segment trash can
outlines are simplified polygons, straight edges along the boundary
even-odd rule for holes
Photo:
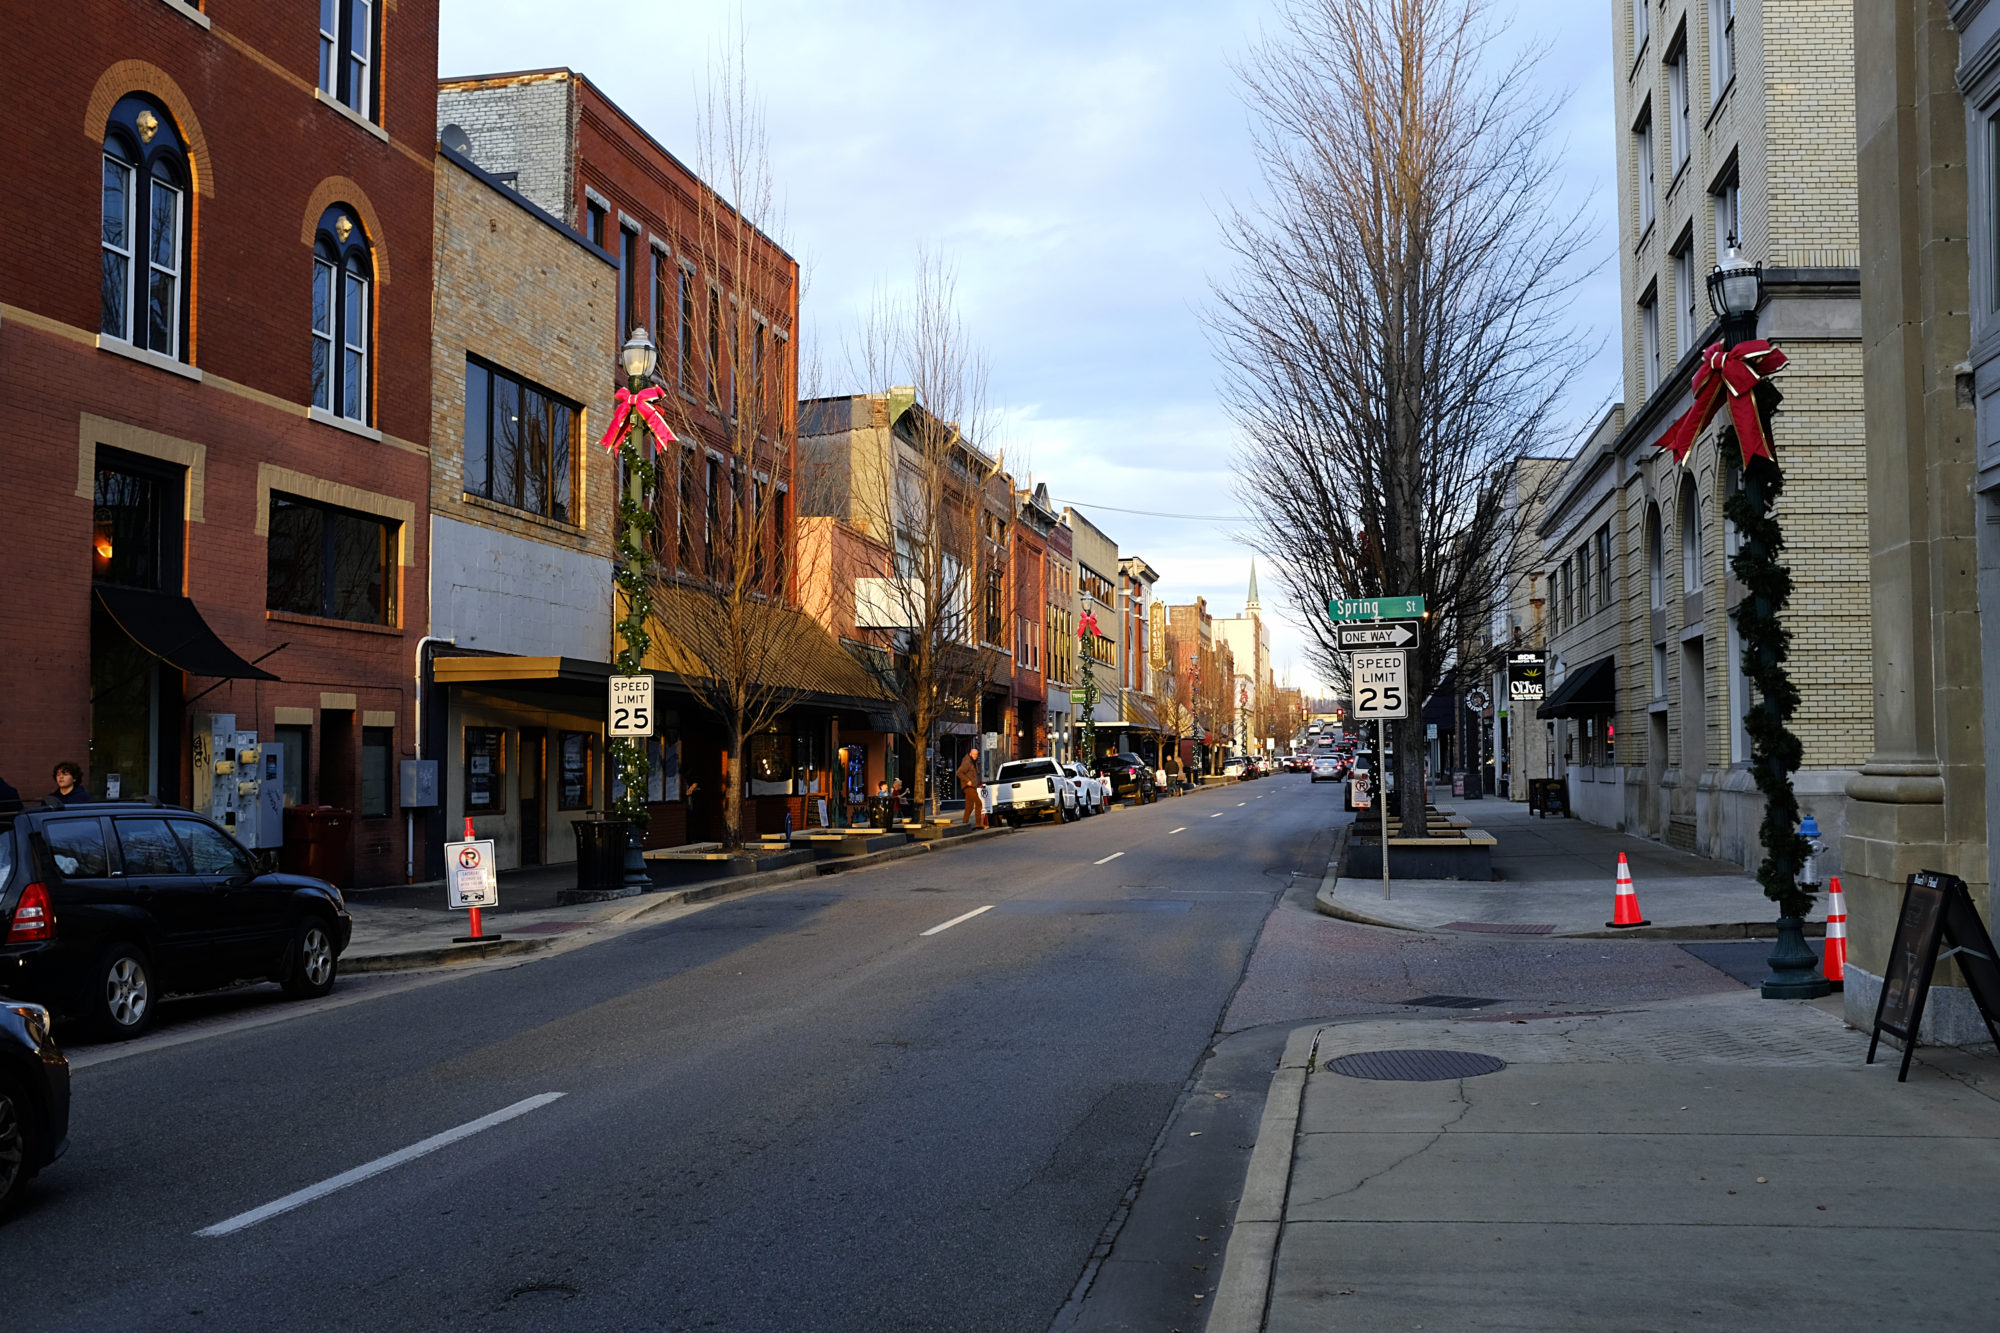
[[[352,812],[344,808],[326,805],[294,805],[284,810],[284,843],[279,856],[280,867],[284,872],[319,878],[338,887],[351,887]]]
[[[577,890],[584,892],[616,892],[624,888],[624,862],[630,824],[624,819],[606,818],[575,821],[573,825],[577,839]]]

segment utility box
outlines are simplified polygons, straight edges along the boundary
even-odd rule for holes
[[[272,849],[282,847],[284,840],[284,745],[276,742],[266,742],[254,747],[254,760],[246,756],[253,752],[239,748],[237,761],[244,806],[238,812],[237,836],[246,846],[256,849]]]
[[[406,809],[433,809],[439,804],[438,785],[438,765],[436,760],[402,760],[400,766],[400,805]]]

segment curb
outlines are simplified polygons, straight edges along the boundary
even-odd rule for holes
[[[1015,833],[1012,828],[987,828],[949,839],[910,843],[855,857],[810,862],[745,876],[725,876],[709,882],[646,893],[589,921],[591,926],[612,926],[632,923],[673,908],[766,887],[809,880]],[[487,943],[469,943],[341,956],[340,971],[354,974],[399,971],[471,962],[535,952],[551,947],[557,939],[551,938],[500,938]]]
[[[1648,926],[1614,930],[1558,931],[1543,935],[1522,935],[1521,939],[1583,939],[1594,940],[1633,939],[1691,942],[1740,939],[1774,939],[1777,933],[1776,922],[1698,923],[1682,926]],[[1358,924],[1417,933],[1440,933],[1445,926],[1418,926],[1373,915],[1334,898],[1334,878],[1330,870],[1315,898],[1316,908],[1321,914]],[[1824,922],[1808,922],[1805,934],[1809,937],[1824,936]]]
[[[1221,1276],[1205,1327],[1207,1333],[1258,1333],[1262,1328],[1273,1278],[1307,1076],[1312,1068],[1317,1039],[1323,1025],[1315,1024],[1293,1029],[1274,1074],[1227,1244]]]
[[[340,972],[353,974],[387,972],[478,961],[533,952],[549,947],[554,941],[550,938],[498,938],[486,943],[455,944],[425,948],[340,957],[338,967]]]

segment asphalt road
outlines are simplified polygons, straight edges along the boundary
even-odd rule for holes
[[[38,1329],[1024,1329],[1127,1326],[1116,1288],[1200,1309],[1202,1232],[1159,1238],[1168,1268],[1097,1282],[1155,1151],[1185,1179],[1153,1190],[1226,1222],[1270,1063],[1246,1062],[1240,1099],[1194,1082],[1266,918],[1296,869],[1318,876],[1335,789],[1285,779],[1233,787],[755,895],[530,963],[362,994],[356,1002],[270,1023],[271,1007],[204,1017],[182,1042],[86,1064],[76,1075],[72,1149],[5,1232],[0,1301],[9,1333]],[[379,1172],[270,1215],[256,1211],[388,1157]]]
[[[0,1238],[0,1329],[301,1329],[1050,1330],[1055,1333],[1200,1330],[1277,1054],[1295,1023],[1351,1015],[1454,1016],[1410,999],[1473,996],[1490,1017],[1695,994],[1741,984],[1689,950],[1659,941],[1567,941],[1383,931],[1317,916],[1311,905],[1339,814],[1338,788],[1287,775],[730,899],[587,946],[473,970],[346,978],[329,999],[294,1007],[268,987],[169,1003],[160,1032],[133,1047],[79,1046],[71,1149]]]

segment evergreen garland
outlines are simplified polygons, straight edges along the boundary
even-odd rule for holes
[[[636,412],[630,416],[618,452],[625,484],[621,487],[613,579],[624,596],[625,614],[614,627],[623,644],[614,661],[620,674],[632,677],[643,673],[645,656],[650,644],[650,620],[653,603],[650,577],[651,539],[656,521],[649,497],[656,492],[660,468],[654,458],[650,434]],[[651,818],[646,799],[651,760],[643,738],[613,738],[607,746],[624,788],[614,803],[615,814],[643,828]]]
[[[1081,743],[1083,751],[1082,761],[1087,770],[1094,772],[1096,766],[1094,709],[1099,697],[1099,690],[1094,679],[1093,641],[1097,636],[1098,623],[1094,613],[1086,613],[1081,623],[1078,635],[1081,659],[1081,687],[1077,696],[1081,717]]]
[[[1801,700],[1786,668],[1791,635],[1779,621],[1792,593],[1792,578],[1782,560],[1785,539],[1774,511],[1783,487],[1783,474],[1772,457],[1751,457],[1743,471],[1741,489],[1725,499],[1724,513],[1737,530],[1738,548],[1729,565],[1745,591],[1732,614],[1742,645],[1742,670],[1759,698],[1744,719],[1751,746],[1753,778],[1767,802],[1760,834],[1766,853],[1756,875],[1767,897],[1777,903],[1782,915],[1804,917],[1815,897],[1798,883],[1809,849],[1807,841],[1798,833],[1799,809],[1791,778],[1802,762],[1802,744],[1788,725]],[[1756,388],[1756,402],[1766,429],[1781,395],[1767,381]],[[1734,447],[1734,431],[1724,431],[1721,447]]]

